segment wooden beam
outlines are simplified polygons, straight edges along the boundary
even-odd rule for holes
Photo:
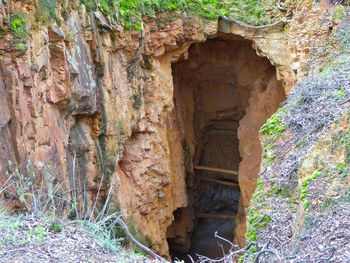
[[[239,184],[231,182],[228,182],[220,180],[209,178],[202,177],[198,177],[199,179],[199,180],[211,183],[219,184],[233,188],[238,189],[239,189]]]
[[[223,173],[227,174],[236,175],[238,176],[238,172],[236,171],[226,169],[216,168],[209,167],[203,166],[194,166],[194,170],[199,170],[215,172]]]
[[[236,218],[236,216],[222,214],[210,213],[197,213],[196,216],[198,218],[214,218],[230,220],[235,220]]]

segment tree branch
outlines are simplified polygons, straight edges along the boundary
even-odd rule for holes
[[[130,232],[127,226],[124,221],[120,218],[117,218],[116,221],[117,224],[121,227],[125,234],[127,238],[139,248],[147,254],[156,259],[160,260],[160,262],[169,262],[157,254],[147,247],[145,246],[134,238],[134,237]]]

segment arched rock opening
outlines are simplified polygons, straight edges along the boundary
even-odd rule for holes
[[[206,42],[192,45],[188,51],[188,58],[172,65],[172,70],[174,85],[174,118],[176,118],[181,132],[185,166],[188,206],[177,209],[174,213],[174,221],[167,231],[167,237],[170,253],[174,257],[185,258],[185,254],[195,255],[196,253],[212,257],[218,257],[222,255],[222,251],[213,235],[217,231],[219,235],[240,245],[244,243],[246,209],[256,186],[256,180],[259,170],[261,158],[261,148],[258,132],[261,126],[276,110],[285,97],[285,93],[281,83],[276,79],[276,71],[267,58],[259,57],[253,48],[251,42],[239,36],[223,34]]]

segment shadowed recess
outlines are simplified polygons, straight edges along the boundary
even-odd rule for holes
[[[235,230],[238,225],[244,230],[245,214],[245,203],[249,200],[255,188],[257,175],[260,164],[261,148],[258,136],[258,129],[276,109],[285,96],[281,83],[276,78],[276,71],[267,58],[257,56],[251,42],[237,36],[221,35],[202,44],[193,44],[188,51],[188,59],[175,63],[172,67],[174,86],[174,94],[175,114],[182,132],[186,171],[187,196],[189,205],[174,211],[174,221],[167,231],[167,235],[170,252],[172,257],[186,260],[188,254],[195,258],[197,253],[213,258],[219,257],[231,247],[221,241],[222,248],[214,237],[215,232],[231,242],[244,243],[244,234],[237,232],[235,237]],[[247,156],[254,157],[247,163],[242,163]],[[249,186],[241,184],[253,184]]]

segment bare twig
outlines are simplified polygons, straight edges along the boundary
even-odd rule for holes
[[[128,239],[143,251],[154,258],[160,260],[160,262],[169,262],[157,254],[147,247],[145,246],[134,238],[134,237],[130,232],[127,226],[124,221],[120,218],[117,218],[116,221],[117,224],[121,227]]]

